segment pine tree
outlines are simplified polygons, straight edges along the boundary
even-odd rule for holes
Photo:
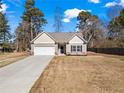
[[[2,34],[5,42],[6,38],[6,34],[9,34],[9,27],[8,22],[5,16],[5,14],[0,13],[0,31]]]
[[[22,22],[19,26],[17,30],[16,29],[17,44],[22,44],[19,42],[23,42],[23,46],[22,47],[19,45],[17,45],[17,51],[24,51],[31,48],[30,43],[31,40],[36,37],[39,32],[43,31],[43,28],[42,27],[47,23],[45,19],[44,20],[44,15],[42,11],[35,7],[35,1],[33,0],[27,0],[25,6],[25,10],[22,17]],[[23,36],[23,40],[22,38]]]
[[[8,24],[8,21],[5,16],[6,15],[1,12],[0,13],[0,38],[3,43],[3,50],[5,50],[4,47],[5,44],[7,44],[10,37],[10,31],[9,33],[10,27]]]
[[[26,3],[25,7],[25,11],[23,17],[22,17],[24,21],[25,21],[29,24],[30,32],[29,31],[30,35],[30,40],[32,40],[38,33],[36,32],[40,30],[41,30],[40,26],[41,28],[45,23],[46,25],[46,20],[42,17],[44,17],[44,14],[41,12],[43,11],[40,11],[37,7],[36,9],[34,0],[27,0]],[[37,31],[35,31],[33,30],[37,29]]]

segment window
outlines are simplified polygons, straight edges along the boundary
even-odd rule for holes
[[[77,52],[82,52],[82,46],[80,45],[81,46],[77,46]]]
[[[76,46],[71,46],[71,52],[76,52]]]
[[[79,45],[75,46],[77,45],[72,45],[71,48],[71,52],[82,52],[82,45]]]

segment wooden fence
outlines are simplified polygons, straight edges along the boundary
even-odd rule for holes
[[[88,51],[90,51],[98,53],[110,54],[117,55],[124,55],[124,48],[88,48]]]

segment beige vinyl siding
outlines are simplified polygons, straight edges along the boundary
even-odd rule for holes
[[[75,36],[68,42],[71,43],[83,43],[85,42],[78,37],[79,36]]]
[[[55,44],[55,41],[51,38],[45,33],[44,33],[34,41],[34,44],[43,43],[51,43]]]
[[[74,44],[67,44],[66,47],[66,54],[69,55],[86,55],[87,53],[87,45],[86,44],[76,43]],[[79,51],[73,52],[71,50],[71,46],[82,46],[82,52],[77,52]]]
[[[71,50],[69,49],[71,49],[69,44],[66,44],[66,53],[67,55],[71,53]]]
[[[55,53],[57,56],[59,51],[58,50],[58,44],[56,44],[55,47]]]
[[[86,55],[87,53],[87,45],[83,43],[85,42],[77,36],[75,36],[68,42],[70,43],[66,45],[66,53],[70,55]],[[77,51],[73,52],[71,50],[71,46],[76,46],[77,49],[77,46],[82,46],[82,51],[81,52],[76,50]]]
[[[87,55],[87,44],[84,44],[82,48],[83,51],[82,51],[84,55]]]

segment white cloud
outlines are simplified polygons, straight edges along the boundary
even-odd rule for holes
[[[1,12],[5,13],[8,7],[6,4],[2,4],[1,6],[2,8],[0,9],[0,13]]]
[[[124,7],[124,0],[121,0],[120,5]]]
[[[105,7],[112,7],[118,5],[116,2],[110,2],[106,4]]]
[[[70,22],[70,19],[66,18],[64,18],[63,21],[67,23]]]
[[[100,0],[88,0],[89,2],[96,3],[100,3]]]
[[[120,0],[120,2],[118,3],[114,1],[115,2],[110,2],[106,3],[105,7],[112,7],[118,5],[124,7],[124,0]]]
[[[67,23],[71,21],[72,19],[77,17],[81,11],[89,11],[90,12],[92,10],[86,10],[74,8],[75,9],[67,9],[64,13],[64,17],[63,22],[66,22]]]

